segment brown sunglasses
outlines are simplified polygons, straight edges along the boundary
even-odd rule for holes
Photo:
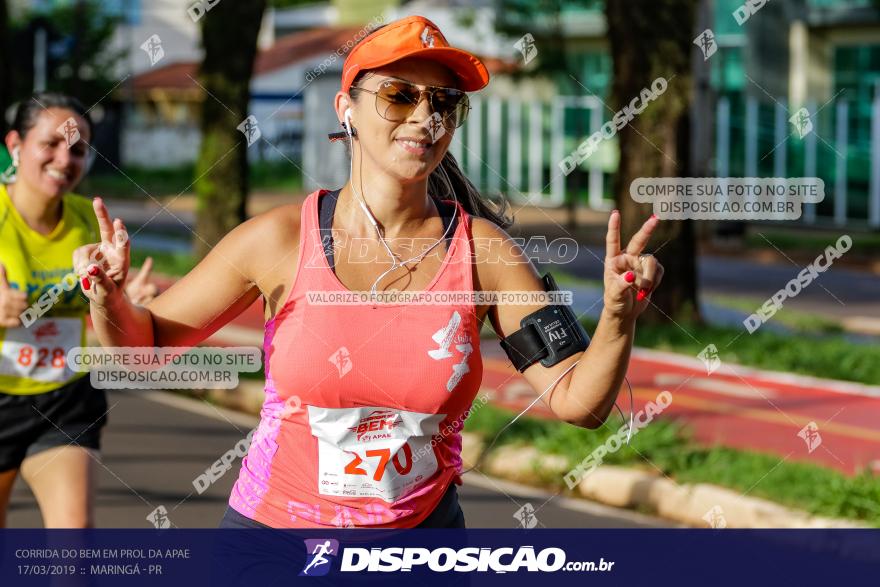
[[[439,113],[445,126],[449,131],[459,127],[464,123],[471,108],[467,94],[463,91],[453,88],[427,86],[423,89],[408,81],[396,78],[385,78],[379,84],[377,90],[371,90],[358,86],[351,87],[349,91],[363,91],[377,96],[375,101],[377,113],[386,120],[399,123],[409,117],[421,101],[423,95],[427,94],[432,112]]]

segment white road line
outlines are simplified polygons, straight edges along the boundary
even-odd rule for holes
[[[868,385],[852,382],[826,379],[789,373],[768,371],[724,362],[716,373],[735,375],[745,378],[753,378],[766,382],[794,386],[804,387],[843,394],[875,398],[880,398],[880,386]],[[685,355],[662,351],[650,350],[634,346],[632,356],[647,361],[659,361],[690,368],[705,373],[706,369],[701,360]]]
[[[777,398],[779,394],[769,388],[758,386],[752,386],[718,378],[700,377],[689,377],[682,374],[672,373],[661,373],[654,376],[654,384],[660,387],[665,387],[680,384],[689,380],[686,387],[699,390],[722,395],[752,399],[758,399]]]

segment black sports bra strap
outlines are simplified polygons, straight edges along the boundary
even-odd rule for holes
[[[319,232],[326,257],[327,257],[329,267],[335,272],[333,240],[331,230],[332,222],[338,197],[340,190],[333,190],[319,197],[318,201],[319,225]]]

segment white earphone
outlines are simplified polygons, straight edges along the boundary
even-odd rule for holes
[[[12,154],[13,165],[17,166],[19,165],[20,151],[20,146],[19,148],[18,146],[13,149]]]
[[[352,138],[352,133],[351,112],[351,108],[347,108],[344,114],[344,120],[343,125],[346,131],[350,138]]]

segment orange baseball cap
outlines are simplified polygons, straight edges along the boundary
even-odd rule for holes
[[[362,71],[380,67],[407,57],[417,57],[438,62],[450,69],[459,80],[460,89],[466,91],[478,90],[488,85],[489,75],[485,66],[477,57],[466,51],[451,47],[434,23],[422,16],[412,16],[392,22],[375,31],[360,42],[350,53],[344,63],[341,90],[347,92],[356,76]]]

